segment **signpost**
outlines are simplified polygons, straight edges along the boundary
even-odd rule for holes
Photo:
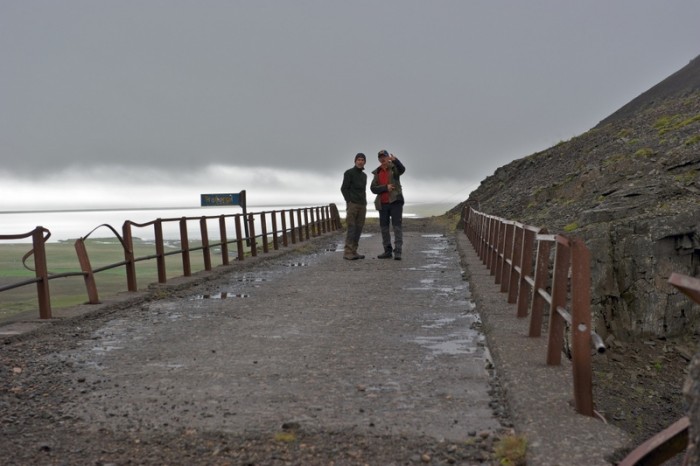
[[[241,192],[237,193],[202,194],[201,195],[201,207],[214,206],[241,206],[243,211],[244,224],[246,239],[249,235],[246,200],[246,191],[242,190]]]
[[[245,190],[238,193],[205,194],[201,194],[201,206],[242,206],[245,210]]]

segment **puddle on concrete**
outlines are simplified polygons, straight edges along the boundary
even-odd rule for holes
[[[422,269],[444,269],[448,267],[444,264],[437,263],[433,263],[431,264],[427,264],[422,267]]]
[[[481,323],[480,317],[477,313],[469,312],[458,316],[446,316],[428,319],[422,328],[430,330],[435,329],[443,329],[453,327],[458,327],[456,331],[446,335],[432,336],[423,336],[415,338],[414,342],[430,350],[433,356],[442,355],[472,354],[485,350],[485,335],[480,331]]]
[[[408,291],[433,291],[442,295],[450,294],[456,291],[455,288],[447,287],[434,287],[426,286],[424,287],[406,287],[401,289]]]
[[[464,307],[467,312],[471,312],[472,310],[473,312],[476,307],[476,305],[473,301],[469,300],[457,300],[452,302],[457,306]]]
[[[443,337],[419,337],[415,339],[415,342],[427,348],[435,355],[447,355],[472,354],[477,351],[477,347],[472,339],[466,338],[458,338],[457,333],[449,336],[457,338],[450,340],[444,340]]]
[[[268,281],[268,279],[267,278],[252,276],[245,276],[237,279],[238,282],[242,282],[251,283],[251,282],[255,283]]]
[[[422,325],[422,328],[441,328],[448,324],[455,322],[456,318],[442,318],[438,319],[435,319],[432,323],[424,325]]]
[[[148,366],[155,367],[160,367],[170,369],[180,369],[185,367],[185,364],[177,363],[150,363],[146,365]]]
[[[396,392],[400,391],[400,387],[399,383],[395,382],[388,382],[381,385],[374,385],[368,386],[363,390],[367,392],[383,393]]]
[[[94,352],[109,352],[111,351],[123,349],[123,347],[121,346],[111,345],[106,343],[99,346],[96,346],[91,349]]]
[[[219,292],[221,293],[205,294],[201,294],[195,295],[189,298],[189,300],[199,300],[220,299],[228,299],[243,298],[247,298],[251,296],[245,293],[241,293]]]

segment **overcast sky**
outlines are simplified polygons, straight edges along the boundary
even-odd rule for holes
[[[401,159],[407,167],[404,183],[407,202],[458,202],[498,167],[584,132],[626,103],[700,55],[699,0],[476,1],[458,0],[253,0],[248,1],[176,0],[0,0],[0,212],[26,208],[197,205],[201,192],[235,192],[246,188],[251,204],[290,202],[321,204],[342,201],[339,190],[343,171],[351,166],[355,152],[367,153],[369,169],[375,168],[377,151],[385,148]]]

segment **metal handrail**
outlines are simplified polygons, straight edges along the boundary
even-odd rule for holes
[[[480,212],[469,206],[465,206],[462,219],[465,233],[483,262],[494,277],[496,284],[500,284],[500,291],[508,294],[507,301],[517,307],[517,317],[524,318],[530,315],[529,337],[541,337],[545,305],[549,305],[548,339],[546,361],[548,365],[560,365],[567,323],[570,327],[572,338],[571,348],[574,392],[576,408],[579,413],[590,416],[595,416],[592,397],[592,376],[590,348],[594,348],[598,354],[605,352],[605,345],[601,337],[592,329],[590,305],[590,254],[582,240],[558,234],[549,234],[546,230]],[[552,268],[549,262],[553,246],[555,260]],[[567,295],[571,288],[571,298]]]
[[[549,234],[543,229],[539,229],[482,213],[470,206],[465,205],[461,219],[465,233],[484,264],[491,269],[495,264],[495,258],[500,258],[502,268],[510,268],[510,280],[503,291],[509,291],[509,301],[518,304],[518,317],[525,317],[530,313],[530,337],[540,337],[542,322],[542,311],[545,304],[549,305],[550,319],[547,364],[558,363],[561,355],[562,327],[556,320],[567,322],[572,330],[572,361],[574,392],[577,412],[591,416],[596,414],[592,408],[590,352],[586,350],[591,346],[599,353],[605,352],[605,345],[601,337],[590,328],[590,254],[581,239],[555,234]],[[685,451],[688,443],[690,421],[688,417],[683,417],[670,426],[652,437],[633,450],[619,465],[624,466],[659,465]],[[700,305],[700,279],[672,272],[668,282],[696,303]],[[511,238],[514,246],[511,251],[506,251],[505,233],[511,224],[516,229]],[[571,290],[571,313],[565,304],[566,286]],[[549,261],[551,246],[555,246],[555,262],[551,271]],[[532,261],[536,262],[534,276],[529,275]],[[513,286],[518,288],[515,301],[511,301]],[[505,274],[496,274],[497,283]]]
[[[287,210],[248,213],[248,218],[241,219],[241,214],[157,219],[142,224],[126,220],[122,227],[122,235],[111,225],[101,224],[76,241],[74,245],[81,270],[56,274],[49,273],[46,259],[45,244],[51,234],[49,230],[40,226],[28,233],[0,235],[0,241],[10,241],[33,237],[32,248],[22,259],[26,268],[35,272],[35,278],[18,281],[0,287],[1,292],[33,284],[37,284],[37,295],[41,319],[48,319],[52,317],[49,280],[68,277],[80,276],[84,277],[89,304],[100,303],[95,278],[96,273],[125,266],[128,291],[137,291],[136,272],[136,263],[155,259],[157,263],[158,283],[167,282],[165,256],[182,255],[182,276],[191,276],[190,252],[202,251],[204,270],[211,270],[211,248],[221,247],[221,265],[229,265],[228,245],[235,243],[237,250],[237,260],[245,260],[244,241],[250,248],[251,257],[258,254],[257,246],[260,242],[264,253],[269,252],[269,239],[272,235],[272,246],[274,250],[299,242],[342,228],[337,207],[333,203],[326,206],[306,207]],[[124,260],[95,268],[91,265],[85,241],[96,230],[102,227],[109,228],[118,239],[124,252]],[[141,228],[154,227],[156,253],[138,257],[134,253],[132,227]],[[180,249],[165,252],[162,229],[163,223],[180,222]],[[190,247],[187,231],[187,221],[200,221],[201,246]],[[207,220],[219,219],[219,239],[212,243],[207,228]],[[229,238],[226,228],[226,220],[234,220],[235,238]],[[262,233],[256,235],[254,228],[256,218],[260,219]],[[241,220],[247,223],[250,228],[246,236],[242,235]],[[33,268],[26,263],[27,259],[34,256]],[[269,232],[266,225],[269,218],[272,227]]]

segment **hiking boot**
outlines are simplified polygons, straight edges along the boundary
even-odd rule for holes
[[[395,260],[399,260],[403,259],[401,257],[401,252],[397,251],[395,251],[394,254],[394,258]]]
[[[388,259],[392,258],[392,251],[389,250],[377,256],[378,259]]]

